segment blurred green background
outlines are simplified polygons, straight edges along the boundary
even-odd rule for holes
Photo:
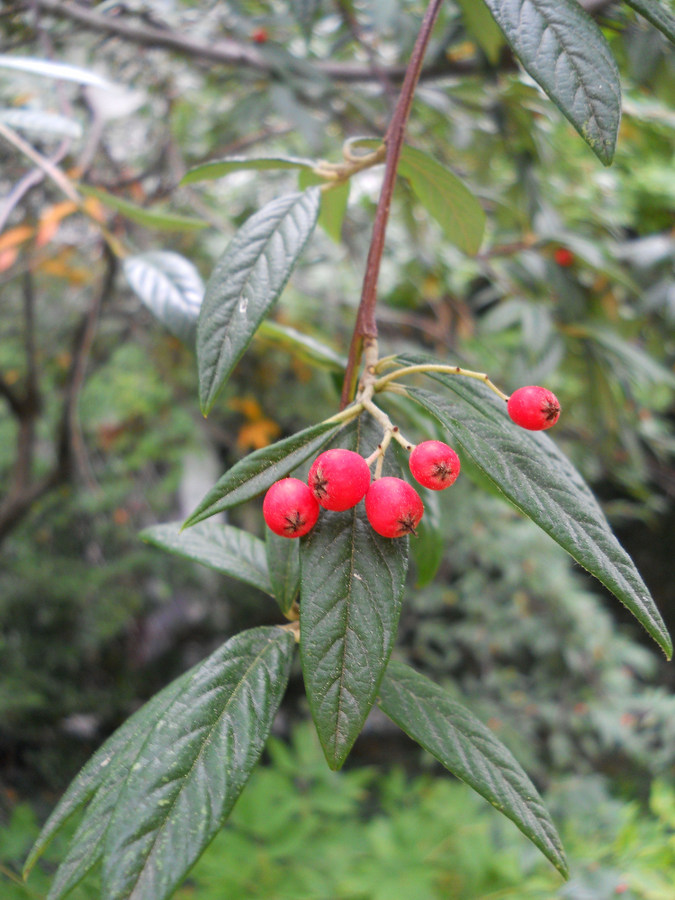
[[[239,629],[280,620],[268,597],[141,543],[136,534],[149,524],[183,518],[227,467],[248,452],[338,409],[340,374],[283,336],[256,338],[207,421],[198,412],[195,356],[148,313],[103,251],[98,226],[67,207],[53,183],[31,179],[32,164],[4,143],[0,146],[0,187],[7,214],[0,245],[0,447],[0,897],[44,897],[60,851],[56,843],[25,887],[15,881],[31,842],[63,788],[99,743],[150,695]],[[572,880],[566,885],[509,822],[422,756],[384,717],[372,716],[343,773],[329,773],[311,731],[297,671],[262,768],[253,776],[232,817],[177,896],[186,898],[539,898],[672,900],[675,895],[675,677],[638,625],[552,542],[478,482],[467,466],[459,483],[426,510],[442,536],[424,533],[415,549],[396,653],[460,695],[513,751],[547,799],[570,856]],[[481,251],[471,259],[452,247],[401,179],[394,198],[380,285],[381,350],[421,349],[485,372],[505,390],[540,382],[557,392],[564,411],[553,436],[590,482],[619,537],[634,558],[672,632],[675,622],[672,562],[675,527],[675,54],[663,36],[620,3],[603,3],[599,20],[620,64],[625,108],[615,163],[605,170],[533,82],[516,69],[480,3],[446,2],[433,37],[409,126],[409,140],[454,170],[479,198],[489,220]],[[93,28],[24,3],[10,5],[0,18],[0,53],[49,58],[83,65],[118,85],[110,92],[0,68],[0,105],[25,139],[75,178],[142,207],[200,218],[203,230],[149,228],[96,199],[89,208],[133,253],[165,248],[183,254],[206,277],[238,226],[264,202],[297,186],[294,172],[243,172],[202,184],[179,186],[187,168],[224,155],[293,155],[339,161],[346,138],[383,135],[400,75],[416,34],[424,4],[402,0],[226,2],[135,1],[95,6]],[[379,191],[380,169],[354,177],[340,239],[317,230],[274,315],[276,320],[346,355]],[[142,42],[148,28],[210,44],[221,36],[242,51],[238,64],[228,64]],[[262,535],[259,503],[230,511],[232,522]],[[120,38],[104,23],[131,22],[137,38]],[[29,417],[18,415],[10,398],[35,398]],[[95,879],[72,896],[96,897]],[[23,479],[27,460],[36,497]],[[16,496],[30,499],[16,515]]]

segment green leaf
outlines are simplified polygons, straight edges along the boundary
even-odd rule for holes
[[[276,481],[286,476],[308,458],[319,451],[341,427],[340,423],[325,421],[309,427],[291,436],[250,454],[238,462],[222,476],[188,519],[182,527],[187,527],[252,498],[266,490]]]
[[[49,895],[50,900],[63,895],[82,879],[98,860],[101,854],[103,836],[123,777],[134,760],[148,729],[148,723],[156,721],[181,692],[189,676],[190,672],[181,676],[157,694],[111,735],[77,775],[47,820],[24,866],[24,877],[26,877],[51,840],[77,810],[91,801],[72,840],[67,854],[57,872]]]
[[[311,37],[313,25],[319,10],[321,0],[291,0],[291,8],[294,16],[297,21],[306,40],[309,41]]]
[[[290,352],[300,360],[319,366],[342,375],[346,367],[347,359],[329,346],[311,336],[300,332],[293,328],[283,325],[268,318],[261,323],[256,336],[278,345]]]
[[[659,0],[626,0],[624,1],[645,18],[665,35],[671,42],[675,43],[675,17],[668,11],[663,3]]]
[[[323,511],[316,526],[301,542],[301,657],[306,690],[311,711],[328,764],[333,770],[341,767],[360,731],[373,703],[395,639],[408,560],[408,539],[389,539],[379,536],[367,521],[362,502],[347,512]],[[374,448],[382,434],[360,420],[348,428],[340,445],[366,455]]]
[[[298,596],[300,587],[300,565],[299,542],[277,535],[268,528],[266,532],[266,545],[267,565],[274,595],[282,612],[286,615],[290,610]]]
[[[265,545],[262,540],[238,528],[220,523],[205,522],[181,532],[181,523],[176,522],[152,526],[139,533],[142,540],[175,554],[202,564],[258,588],[268,594],[274,595],[267,565]]]
[[[581,565],[602,582],[634,615],[670,659],[672,643],[665,625],[647,588],[633,563],[612,532],[601,509],[582,477],[547,435],[516,428],[507,416],[505,406],[489,389],[459,376],[433,375],[434,379],[449,388],[465,402],[458,404],[417,388],[408,387],[406,392],[439,421],[448,434],[512,503],[547,533]],[[406,365],[424,362],[423,358],[405,355],[398,360]]]
[[[613,158],[621,112],[621,89],[617,64],[599,27],[575,0],[484,0],[522,65],[569,120],[603,163],[608,166]]]
[[[490,63],[495,65],[499,62],[500,54],[505,42],[502,32],[497,26],[494,19],[485,5],[485,0],[458,0],[467,29],[483,50]]]
[[[310,169],[316,164],[312,160],[285,156],[261,157],[260,158],[228,157],[218,160],[214,160],[191,169],[182,179],[181,184],[187,184],[207,180],[217,179],[236,171],[249,170]]]
[[[516,824],[567,879],[569,873],[562,844],[552,821],[535,787],[507,748],[467,709],[450,698],[444,690],[427,678],[408,666],[393,660],[388,667],[379,691],[379,705],[392,720],[456,776],[465,782]]]
[[[79,122],[71,118],[37,109],[0,109],[0,122],[17,130],[42,135],[56,136],[77,139],[82,136],[82,129]]]
[[[220,390],[250,342],[261,321],[282,292],[316,224],[320,206],[320,191],[315,187],[306,191],[283,196],[269,203],[250,218],[236,234],[216,266],[207,285],[197,330],[197,348],[201,407],[205,415],[210,411]]]
[[[425,152],[404,144],[399,162],[398,173],[407,179],[416,197],[433,218],[439,223],[447,239],[468,254],[477,254],[481,244],[485,228],[486,216],[476,197],[451,171]],[[354,144],[375,148],[382,142],[374,139],[357,139]]]
[[[164,900],[170,896],[224,822],[259,759],[288,680],[295,641],[292,633],[276,627],[261,627],[233,637],[193,671],[180,696],[154,724],[126,778],[106,833],[102,872],[102,893],[106,900]]]
[[[78,188],[82,194],[96,197],[106,206],[116,211],[130,220],[148,228],[166,231],[183,232],[195,231],[210,227],[209,223],[203,220],[163,211],[146,209],[98,188],[79,183]]]
[[[114,84],[91,71],[67,64],[37,58],[8,55],[0,55],[0,68],[5,68],[22,71],[27,73],[59,80],[71,81],[104,89],[113,90],[119,90]]]
[[[317,185],[327,185],[326,189],[322,191],[321,202],[321,210],[319,216],[318,223],[335,242],[339,244],[341,240],[342,225],[348,204],[350,189],[350,180],[327,187],[331,184],[311,170],[301,170],[298,179],[299,188],[303,190],[310,186]]]
[[[204,294],[204,285],[199,273],[193,264],[179,254],[167,251],[155,251],[128,257],[123,261],[123,271],[131,288],[145,305],[166,328],[187,344],[194,344],[198,317]]]
[[[428,491],[424,497],[424,515],[417,528],[417,538],[412,542],[411,547],[413,559],[417,572],[415,587],[420,588],[426,586],[433,580],[442,561],[445,547],[444,537],[441,526],[441,512],[439,499],[434,492]]]

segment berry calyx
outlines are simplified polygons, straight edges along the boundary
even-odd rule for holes
[[[507,405],[508,414],[514,423],[528,430],[544,430],[553,426],[558,420],[560,413],[560,404],[555,395],[548,389],[538,386],[525,386],[515,391],[509,398]]]
[[[570,250],[564,247],[559,247],[554,252],[554,259],[557,264],[562,267],[569,267],[573,265],[575,260],[574,255]]]
[[[365,498],[365,505],[367,518],[374,530],[383,537],[392,538],[402,537],[408,534],[416,534],[415,529],[423,515],[424,509],[422,501],[416,490],[407,482],[397,477],[385,476],[374,481],[369,488]]]
[[[298,538],[309,532],[316,523],[319,515],[319,506],[311,491],[305,483],[295,478],[285,478],[273,484],[266,493],[263,503],[263,516],[268,527],[278,535],[289,538]]]
[[[418,483],[432,490],[443,490],[454,483],[460,473],[460,461],[458,455],[449,445],[437,440],[429,440],[418,444],[413,450],[410,456],[409,465],[411,473]]]
[[[356,452],[349,450],[336,448],[321,453],[311,466],[308,478],[308,485],[319,504],[326,509],[334,511],[343,511],[353,507],[365,496],[370,484],[371,475],[370,470],[364,458]]]

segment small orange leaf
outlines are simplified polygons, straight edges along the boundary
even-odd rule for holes
[[[240,430],[237,439],[237,447],[242,451],[260,449],[268,445],[276,438],[280,435],[281,430],[278,424],[269,419],[262,419],[245,425]]]
[[[64,201],[50,207],[40,216],[35,244],[37,248],[43,247],[51,241],[55,235],[62,220],[66,217],[77,211],[78,207],[73,201]]]
[[[29,239],[34,234],[34,229],[28,226],[22,225],[10,229],[0,236],[0,251],[15,247]]]
[[[16,247],[10,248],[0,251],[0,272],[3,272],[12,267],[18,256],[18,250]]]

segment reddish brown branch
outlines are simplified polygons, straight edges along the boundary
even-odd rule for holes
[[[355,327],[352,337],[341,399],[341,408],[345,407],[352,399],[358,370],[364,345],[378,336],[375,312],[379,274],[385,239],[386,229],[403,141],[416,86],[419,81],[423,60],[433,28],[443,0],[431,0],[424,17],[410,59],[397,104],[385,137],[386,152],[384,178],[377,207]]]

